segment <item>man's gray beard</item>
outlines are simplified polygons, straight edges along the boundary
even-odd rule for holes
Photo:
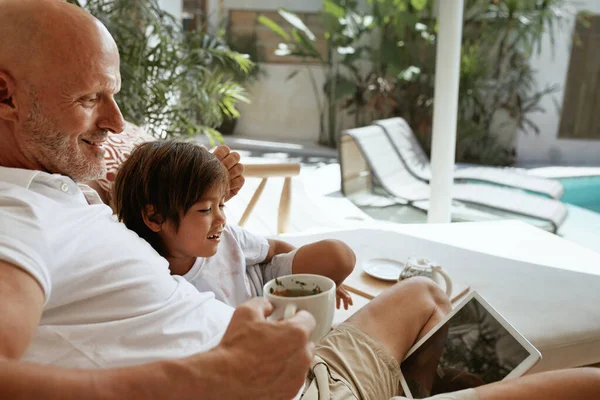
[[[38,102],[34,100],[31,111],[23,125],[27,135],[27,139],[24,145],[25,152],[30,155],[50,173],[56,173],[67,176],[77,182],[83,182],[103,177],[106,172],[106,165],[102,153],[98,157],[98,163],[91,163],[72,142],[73,138],[57,130],[55,122],[42,112]]]

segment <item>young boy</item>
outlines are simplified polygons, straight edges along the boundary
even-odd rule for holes
[[[302,273],[320,274],[331,278],[337,285],[337,308],[342,301],[345,309],[353,301],[341,284],[352,271],[356,262],[354,252],[344,243],[336,240],[324,240],[297,248],[283,241],[267,239],[234,225],[227,224],[223,208],[225,195],[228,191],[228,172],[215,156],[202,147],[192,143],[174,140],[145,143],[137,147],[119,169],[114,186],[115,207],[120,221],[152,245],[155,250],[168,260],[171,274],[182,275],[199,290],[214,292],[216,298],[234,307],[254,296],[262,296],[262,287],[269,280],[279,276]]]

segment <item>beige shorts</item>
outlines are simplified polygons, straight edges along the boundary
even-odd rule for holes
[[[307,380],[302,400],[386,400],[398,395],[400,384],[400,370],[399,365],[395,358],[388,353],[379,342],[351,323],[344,322],[324,338],[317,346],[316,351]],[[472,389],[464,391],[435,396],[430,400],[478,400],[477,395]],[[406,398],[397,396],[398,400]]]

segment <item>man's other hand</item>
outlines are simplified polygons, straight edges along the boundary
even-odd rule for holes
[[[267,321],[266,318],[273,312],[273,307],[265,298],[255,298],[237,307],[227,330],[220,344],[215,350],[221,352],[228,360],[231,389],[244,394],[243,398],[260,399],[276,399],[289,400],[297,394],[305,380],[314,352],[314,344],[308,339],[315,326],[315,320],[307,311],[301,311],[291,318],[281,321]]]
[[[240,157],[239,153],[230,150],[229,146],[223,145],[218,145],[213,152],[213,153],[223,164],[229,172],[230,187],[230,191],[226,201],[230,199],[237,194],[244,184],[245,180],[243,176],[244,168],[240,161]]]

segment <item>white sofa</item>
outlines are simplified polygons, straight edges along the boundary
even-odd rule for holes
[[[456,282],[468,285],[481,294],[514,326],[541,351],[543,358],[531,372],[596,364],[600,362],[600,254],[519,221],[504,221],[433,225],[379,225],[379,229],[362,229],[344,230],[308,235],[287,235],[282,238],[295,245],[300,245],[327,237],[344,240],[357,252],[357,265],[354,274],[362,274],[361,263],[369,258],[382,257],[404,261],[410,256],[425,256],[440,262]]]

